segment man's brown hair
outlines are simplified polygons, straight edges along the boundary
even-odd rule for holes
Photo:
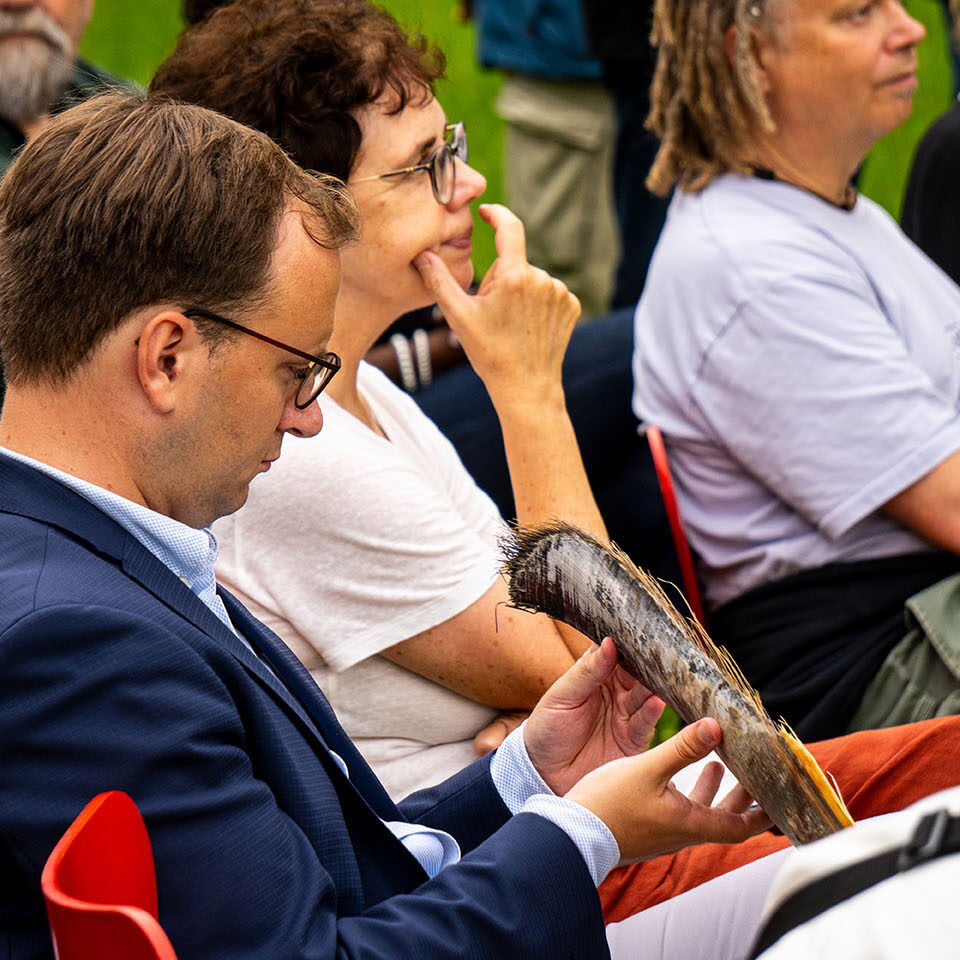
[[[776,0],[655,0],[652,41],[658,48],[658,57],[651,93],[651,110],[646,125],[657,134],[662,142],[647,180],[647,187],[663,197],[674,185],[691,192],[702,190],[716,175],[727,171],[750,172],[742,152],[747,138],[753,130],[773,131],[773,122],[761,91],[750,47],[752,31],[770,17],[768,9]],[[734,23],[737,29],[735,54],[732,65],[725,50],[725,34]]]
[[[183,104],[147,100],[136,94],[110,94],[87,101],[57,116],[24,149],[0,185],[0,348],[10,383],[67,380],[134,309],[154,304],[168,303],[220,311],[252,309],[267,294],[279,219],[293,196],[307,204],[304,226],[318,243],[335,249],[355,236],[358,220],[352,200],[339,181],[305,173],[268,137],[209,110]],[[211,344],[223,333],[222,325],[196,323]]]
[[[433,83],[443,75],[445,63],[442,53],[420,36],[408,36],[391,15],[366,0],[237,0],[213,11],[197,26],[183,35],[174,53],[162,64],[151,84],[150,93],[210,107],[264,132],[287,150],[301,166],[348,179],[361,143],[361,131],[351,113],[388,95],[390,112],[400,112],[406,104],[426,101],[432,94]]]

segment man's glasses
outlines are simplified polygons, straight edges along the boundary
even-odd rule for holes
[[[305,409],[313,403],[329,383],[341,366],[340,356],[330,351],[322,357],[311,355],[244,326],[234,321],[202,309],[188,309],[182,315],[188,318],[202,318],[218,322],[270,344],[310,362],[301,374],[303,378],[298,388],[295,398],[295,406],[299,409]]]
[[[438,203],[445,206],[451,202],[454,193],[456,176],[455,158],[467,163],[468,159],[467,140],[463,121],[446,126],[446,131],[451,134],[450,139],[432,152],[424,163],[378,175],[359,178],[351,182],[358,183],[401,176],[420,170],[428,170],[433,194]]]

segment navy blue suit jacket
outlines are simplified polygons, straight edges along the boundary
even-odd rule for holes
[[[563,830],[533,814],[510,817],[490,779],[487,761],[479,761],[439,787],[415,795],[396,807],[345,734],[311,677],[285,646],[226,592],[221,593],[232,620],[260,655],[254,656],[175,575],[124,529],[83,498],[43,474],[0,454],[0,956],[22,960],[52,956],[38,881],[46,856],[88,799],[106,789],[125,789],[139,805],[150,833],[156,861],[160,919],[181,957],[188,958],[507,958],[608,956],[599,902],[582,858]],[[381,821],[411,819],[453,833],[465,857],[432,880]],[[337,752],[350,771],[348,780],[327,751]]]

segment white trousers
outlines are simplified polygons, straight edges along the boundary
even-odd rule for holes
[[[609,924],[606,929],[612,960],[742,960],[747,954],[758,932],[763,906],[774,877],[787,857],[794,853],[791,847],[741,867],[680,895],[617,923]]]

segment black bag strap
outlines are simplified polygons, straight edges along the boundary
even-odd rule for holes
[[[839,870],[821,877],[790,895],[775,911],[761,930],[750,954],[750,960],[754,960],[790,930],[810,920],[831,907],[894,875],[941,856],[960,851],[960,817],[951,816],[948,809],[944,808],[924,816],[918,823],[912,839],[904,845],[866,859],[855,862]]]

